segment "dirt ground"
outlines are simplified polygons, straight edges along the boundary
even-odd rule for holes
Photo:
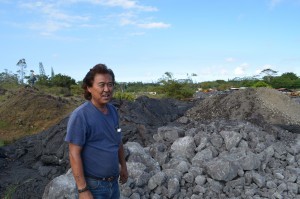
[[[78,99],[72,98],[65,98],[52,96],[44,93],[36,89],[28,87],[26,88],[22,88],[16,91],[6,91],[2,90],[0,93],[0,141],[3,141],[7,143],[14,141],[24,136],[38,133],[49,128],[57,123],[67,115],[77,106],[82,102]]]

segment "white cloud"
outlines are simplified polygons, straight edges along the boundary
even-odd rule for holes
[[[235,62],[236,60],[236,59],[232,57],[229,57],[224,60],[227,62]]]
[[[35,19],[35,22],[28,22],[27,26],[31,29],[39,31],[41,35],[47,36],[52,34],[60,30],[82,25],[89,21],[89,17],[87,16],[76,15],[68,14],[64,11],[60,9],[60,3],[58,2],[57,4],[40,1],[37,1],[33,2],[27,3],[22,3],[19,5],[23,10],[24,8],[29,12],[40,14],[38,18]]]
[[[247,74],[246,73],[246,69],[247,69],[249,65],[246,63],[244,63],[234,69],[234,74],[239,76]]]
[[[134,25],[136,24],[135,19],[136,21],[137,16],[131,12],[125,12],[127,13],[123,13],[118,16],[120,19],[120,25],[123,26],[130,25]]]
[[[124,9],[135,9],[143,11],[157,11],[158,9],[154,7],[148,6],[139,5],[136,1],[128,0],[91,0],[91,2],[98,4],[100,4],[113,7],[122,7]]]
[[[272,9],[282,2],[284,0],[270,0],[269,5],[270,8]]]
[[[40,12],[44,15],[42,16],[52,20],[59,20],[71,22],[84,21],[88,21],[90,17],[86,16],[74,15],[69,15],[67,14],[63,11],[59,9],[59,5],[55,4],[48,3],[42,2],[37,1],[37,2],[28,3],[24,3],[20,4],[21,7],[29,9],[35,11]]]
[[[26,23],[32,29],[37,30],[43,35],[50,35],[58,31],[69,28],[78,27],[84,27],[89,28],[100,27],[102,26],[90,20],[94,18],[99,18],[112,20],[112,16],[108,17],[89,14],[89,15],[71,13],[72,10],[66,10],[66,7],[70,8],[76,4],[81,3],[92,4],[104,7],[119,7],[126,10],[130,10],[129,12],[118,15],[118,19],[121,26],[125,26],[130,25],[145,29],[162,28],[167,28],[171,25],[166,23],[160,22],[144,22],[144,19],[140,16],[140,12],[151,12],[158,11],[156,7],[140,5],[139,1],[131,0],[59,0],[55,1],[37,1],[23,2],[18,5],[27,12],[33,14],[39,14],[38,17],[34,17],[34,21]]]
[[[135,32],[133,33],[129,34],[132,36],[140,36],[145,35],[145,32]]]
[[[138,24],[138,27],[147,29],[160,28],[168,28],[172,25],[161,22],[153,22],[151,23]]]

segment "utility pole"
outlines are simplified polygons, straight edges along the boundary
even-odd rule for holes
[[[42,62],[39,62],[39,70],[40,76],[45,76],[46,75],[45,72]]]

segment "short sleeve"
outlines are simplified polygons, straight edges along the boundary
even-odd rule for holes
[[[85,144],[87,131],[86,129],[87,129],[86,121],[84,115],[79,112],[73,112],[70,117],[68,122],[67,129],[67,133],[65,139],[65,141],[81,146],[82,146]]]

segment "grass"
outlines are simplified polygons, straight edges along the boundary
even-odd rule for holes
[[[5,192],[4,197],[3,199],[13,199],[13,195],[16,191],[16,190],[18,187],[23,185],[33,180],[34,179],[29,179],[21,183],[19,183],[13,184],[8,187]]]
[[[8,127],[8,123],[6,121],[2,121],[1,119],[0,124],[0,129],[2,129]]]
[[[4,198],[2,199],[12,199],[13,193],[15,193],[16,190],[19,185],[10,185],[6,190],[5,195],[4,193]]]
[[[0,147],[5,146],[5,141],[1,140],[0,141]]]

